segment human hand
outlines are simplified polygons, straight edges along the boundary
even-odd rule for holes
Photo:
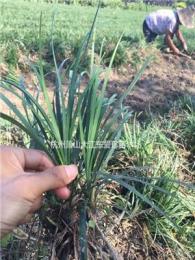
[[[187,59],[191,59],[191,56],[188,55],[184,53],[180,52],[179,56],[189,58]]]
[[[0,207],[0,238],[14,229],[18,224],[25,223],[41,205],[42,197],[43,193],[53,189],[57,196],[63,199],[67,199],[70,195],[70,191],[67,186],[71,182],[75,179],[78,173],[77,171],[77,167],[73,165],[65,166],[64,165],[56,166],[49,160],[46,154],[40,151],[30,149],[14,148],[10,146],[0,146],[0,196],[1,200]]]

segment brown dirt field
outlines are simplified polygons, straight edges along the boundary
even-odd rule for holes
[[[191,59],[183,57],[176,57],[176,56],[155,51],[155,58],[147,68],[134,89],[126,98],[126,105],[130,106],[133,110],[140,111],[149,110],[153,112],[158,111],[166,111],[175,100],[185,95],[195,96],[195,56]],[[132,64],[127,64],[121,68],[113,70],[111,74],[108,89],[108,96],[117,93],[121,95],[131,82],[136,72],[136,70],[132,68]],[[34,76],[30,73],[24,73],[23,76],[29,89],[32,94],[36,92],[35,88],[36,80]],[[51,97],[53,90],[53,84],[51,80],[47,80],[47,84]],[[142,60],[154,50],[147,50],[141,52]],[[6,74],[7,70],[4,65],[0,64],[0,75]],[[6,112],[7,109],[5,105],[1,103],[1,111]],[[5,95],[15,102],[11,93]],[[21,109],[21,104],[16,101],[16,105]],[[17,74],[21,74],[21,72],[16,70]],[[85,82],[82,83],[84,88]],[[43,100],[41,96],[39,100]]]
[[[149,109],[153,110],[153,111],[161,109],[164,110],[168,109],[172,102],[182,96],[186,95],[195,96],[195,60],[182,57],[176,57],[172,55],[159,53],[156,58],[145,71],[142,77],[138,82],[136,87],[134,89],[128,96],[125,103],[137,111],[141,111]],[[127,67],[124,75],[120,75],[116,73],[113,73],[109,88],[108,90],[109,94],[113,94],[117,92],[122,94],[125,88],[131,83],[134,73]]]

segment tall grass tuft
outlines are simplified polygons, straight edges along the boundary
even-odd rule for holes
[[[128,175],[125,179],[128,185],[133,185],[136,189],[140,193],[157,207],[167,214],[163,214],[151,207],[143,200],[138,197],[134,197],[127,189],[123,190],[123,194],[128,200],[127,213],[131,219],[137,217],[143,224],[143,228],[147,226],[146,238],[153,248],[168,248],[172,257],[186,259],[190,259],[194,253],[194,217],[195,203],[193,198],[195,193],[195,188],[193,184],[189,182],[183,182],[185,171],[184,161],[181,158],[180,150],[174,142],[169,139],[163,129],[153,120],[149,125],[140,125],[136,118],[130,123],[125,125],[123,138],[126,142],[126,146],[124,153],[126,157],[126,161],[129,161]],[[141,176],[140,183],[135,183],[133,177]],[[144,184],[142,176],[146,181]]]
[[[64,77],[63,70],[66,59],[58,66],[55,56],[55,51],[52,43],[52,50],[54,59],[56,82],[52,99],[49,94],[45,79],[43,67],[41,59],[37,66],[33,66],[33,70],[38,82],[38,94],[32,95],[25,83],[23,79],[18,79],[12,75],[2,80],[1,85],[2,90],[1,99],[7,106],[14,116],[3,113],[0,114],[1,118],[5,119],[18,127],[26,133],[30,138],[30,147],[41,149],[54,161],[56,165],[73,163],[78,165],[79,171],[79,176],[73,185],[73,189],[70,205],[78,197],[76,209],[79,215],[79,230],[78,228],[80,251],[79,249],[80,259],[87,259],[87,224],[90,218],[90,212],[95,214],[97,194],[99,190],[99,185],[112,181],[104,170],[116,147],[113,145],[119,141],[123,127],[131,115],[127,107],[123,106],[123,101],[129,92],[135,85],[140,76],[148,64],[150,59],[146,61],[130,85],[119,99],[114,95],[110,97],[106,97],[106,90],[108,83],[109,75],[120,41],[119,40],[113,52],[109,65],[104,71],[92,62],[91,65],[90,77],[84,88],[80,86],[85,73],[79,72],[81,62],[85,56],[91,35],[93,31],[97,12],[92,27],[89,33],[84,39],[73,63],[69,68],[68,75],[68,85],[66,88],[62,82]],[[22,111],[6,96],[6,92],[11,92],[15,99],[22,107]],[[103,82],[100,79],[100,75],[103,71],[105,75]],[[40,96],[43,96],[43,102],[40,102]],[[48,194],[48,199],[55,202]],[[92,60],[93,62],[94,53],[92,53]]]

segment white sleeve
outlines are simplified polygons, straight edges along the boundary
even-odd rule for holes
[[[169,20],[167,26],[167,30],[172,33],[174,33],[175,26],[175,22],[174,24],[171,20]]]

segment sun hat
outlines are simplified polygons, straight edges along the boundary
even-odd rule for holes
[[[195,28],[195,6],[193,5],[192,5],[182,9],[177,10],[177,13],[180,21],[182,25],[183,25],[188,28]]]

